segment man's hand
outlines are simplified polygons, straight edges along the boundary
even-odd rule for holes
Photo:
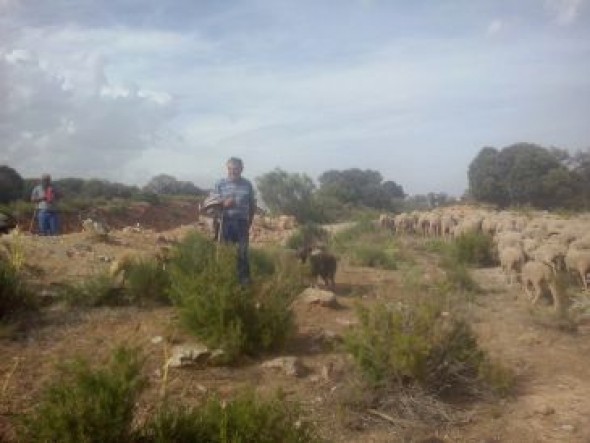
[[[235,200],[233,197],[229,197],[223,201],[223,207],[226,208],[230,208],[234,206],[235,206]]]

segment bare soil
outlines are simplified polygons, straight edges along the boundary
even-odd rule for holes
[[[154,410],[163,391],[186,404],[195,404],[211,391],[229,397],[241,388],[252,387],[262,393],[271,393],[280,388],[288,398],[299,401],[327,440],[338,442],[389,442],[404,441],[485,442],[590,442],[590,323],[581,323],[575,333],[557,328],[549,306],[531,307],[519,294],[518,288],[507,286],[497,268],[473,270],[473,276],[484,290],[466,307],[483,348],[517,373],[516,391],[506,400],[483,400],[459,406],[467,419],[451,425],[420,423],[394,427],[385,417],[349,414],[343,407],[342,398],[351,382],[353,370],[350,360],[338,345],[338,340],[356,321],[354,306],[358,303],[369,304],[379,300],[393,300],[400,295],[402,271],[386,271],[355,267],[341,263],[336,279],[336,293],[340,305],[338,309],[298,303],[294,306],[298,328],[296,335],[281,355],[293,355],[300,358],[306,368],[298,378],[260,367],[261,362],[276,355],[247,360],[235,367],[216,367],[171,369],[165,379],[163,368],[172,344],[194,341],[177,327],[177,319],[173,308],[149,308],[128,307],[73,310],[52,302],[22,331],[0,340],[0,440],[11,441],[16,420],[35,406],[43,389],[56,373],[56,364],[75,357],[83,357],[95,362],[105,362],[114,348],[123,343],[140,346],[147,356],[145,371],[152,383],[141,400],[140,410],[143,417]],[[63,282],[78,280],[108,268],[109,261],[128,251],[140,254],[153,254],[159,245],[195,229],[206,231],[207,225],[193,219],[177,227],[155,208],[143,211],[150,217],[121,219],[121,228],[141,222],[142,230],[112,230],[109,242],[92,241],[86,233],[76,232],[52,238],[25,235],[21,242],[27,261],[29,277],[46,297]],[[271,231],[259,227],[253,246],[284,241],[292,231]],[[437,272],[436,259],[422,253],[425,280]],[[149,220],[154,220],[154,228],[150,229]]]

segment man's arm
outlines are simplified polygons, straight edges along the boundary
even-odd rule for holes
[[[35,203],[38,203],[45,200],[45,197],[43,193],[41,192],[39,192],[39,188],[37,187],[35,187],[32,192],[31,197],[31,201]]]
[[[257,205],[253,186],[250,183],[250,196],[249,213],[249,217],[248,222],[250,227],[252,225],[255,213],[256,213]]]

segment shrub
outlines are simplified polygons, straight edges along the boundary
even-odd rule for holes
[[[351,249],[349,253],[351,256],[351,264],[361,266],[384,269],[393,270],[397,269],[397,261],[393,251],[391,250],[385,250],[381,247],[372,245],[359,245]]]
[[[75,306],[88,307],[111,306],[117,306],[129,304],[130,300],[124,296],[122,289],[118,288],[114,285],[113,279],[106,273],[100,273],[75,284],[69,285],[64,288],[61,293],[61,298],[70,305]]]
[[[359,326],[345,337],[345,344],[367,379],[378,386],[396,385],[400,386],[417,385],[431,392],[441,395],[450,394],[476,394],[487,382],[486,376],[490,374],[492,366],[488,361],[486,354],[479,348],[476,338],[468,323],[461,319],[442,313],[442,301],[432,298],[427,298],[410,304],[401,303],[395,306],[381,304],[368,308],[358,306]]]
[[[242,287],[237,280],[235,249],[229,246],[217,245],[201,237],[192,237],[180,245],[176,256],[169,265],[172,278],[169,294],[174,304],[179,308],[181,321],[188,330],[212,347],[220,347],[225,351],[229,360],[233,360],[243,353],[252,354],[281,347],[293,330],[293,322],[290,304],[300,288],[300,283],[287,271],[279,267],[273,276],[259,276],[249,287]]]
[[[37,306],[33,295],[27,287],[19,273],[11,263],[0,260],[0,321],[13,319],[20,314],[32,310],[36,310]]]
[[[253,276],[268,276],[273,275],[276,271],[276,260],[278,252],[266,250],[251,248],[249,252],[249,257],[251,272]]]
[[[351,245],[357,244],[362,241],[368,238],[374,242],[377,241],[381,242],[388,235],[385,232],[378,230],[375,224],[369,220],[365,219],[356,223],[350,227],[339,232],[334,235],[333,241],[335,249],[340,251],[344,251]]]
[[[85,442],[116,443],[131,441],[131,427],[136,400],[146,381],[140,374],[142,360],[136,350],[119,348],[114,352],[109,364],[104,369],[92,369],[87,361],[79,359],[60,367],[60,377],[46,391],[43,398],[30,417],[25,418],[21,432],[25,442],[55,442],[72,443]]]
[[[454,260],[462,264],[478,266],[490,266],[494,264],[494,250],[492,238],[489,235],[470,233],[461,235],[455,240],[451,249],[451,255]]]
[[[467,267],[462,263],[455,261],[447,256],[442,258],[440,264],[445,273],[445,279],[440,283],[439,288],[444,292],[476,293],[481,291],[480,287],[472,277]]]
[[[290,249],[298,249],[306,245],[321,243],[326,244],[329,240],[329,233],[326,229],[315,223],[309,223],[301,226],[287,239],[286,246]]]
[[[278,441],[287,443],[320,441],[312,425],[301,418],[299,408],[295,405],[287,403],[279,396],[270,400],[261,400],[248,390],[227,403],[212,395],[201,407],[191,408],[173,408],[169,406],[162,408],[153,420],[148,423],[141,432],[140,441],[145,443],[190,442],[246,442],[273,443]]]
[[[131,303],[142,305],[153,303],[164,304],[170,304],[170,300],[168,296],[168,290],[170,286],[170,280],[169,273],[164,270],[161,264],[154,259],[144,259],[134,262],[125,272],[126,277],[124,290]]]

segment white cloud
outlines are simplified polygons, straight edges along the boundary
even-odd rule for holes
[[[583,0],[546,0],[545,5],[546,9],[553,15],[556,22],[560,25],[568,25],[574,22],[579,15]]]
[[[125,94],[101,96],[65,86],[63,76],[41,68],[39,63],[30,53],[25,57],[23,51],[9,51],[8,57],[0,58],[0,94],[3,98],[3,105],[0,109],[0,138],[3,147],[0,156],[0,163],[10,164],[26,176],[35,175],[44,170],[49,170],[56,176],[73,175],[96,176],[120,180],[126,163],[151,146],[161,142],[161,129],[172,116],[165,93],[138,90]],[[110,88],[115,91],[124,89],[114,85]]]
[[[496,19],[489,23],[489,24],[487,28],[487,34],[490,35],[495,35],[499,33],[504,29],[505,25],[504,21],[503,21],[499,19]]]

